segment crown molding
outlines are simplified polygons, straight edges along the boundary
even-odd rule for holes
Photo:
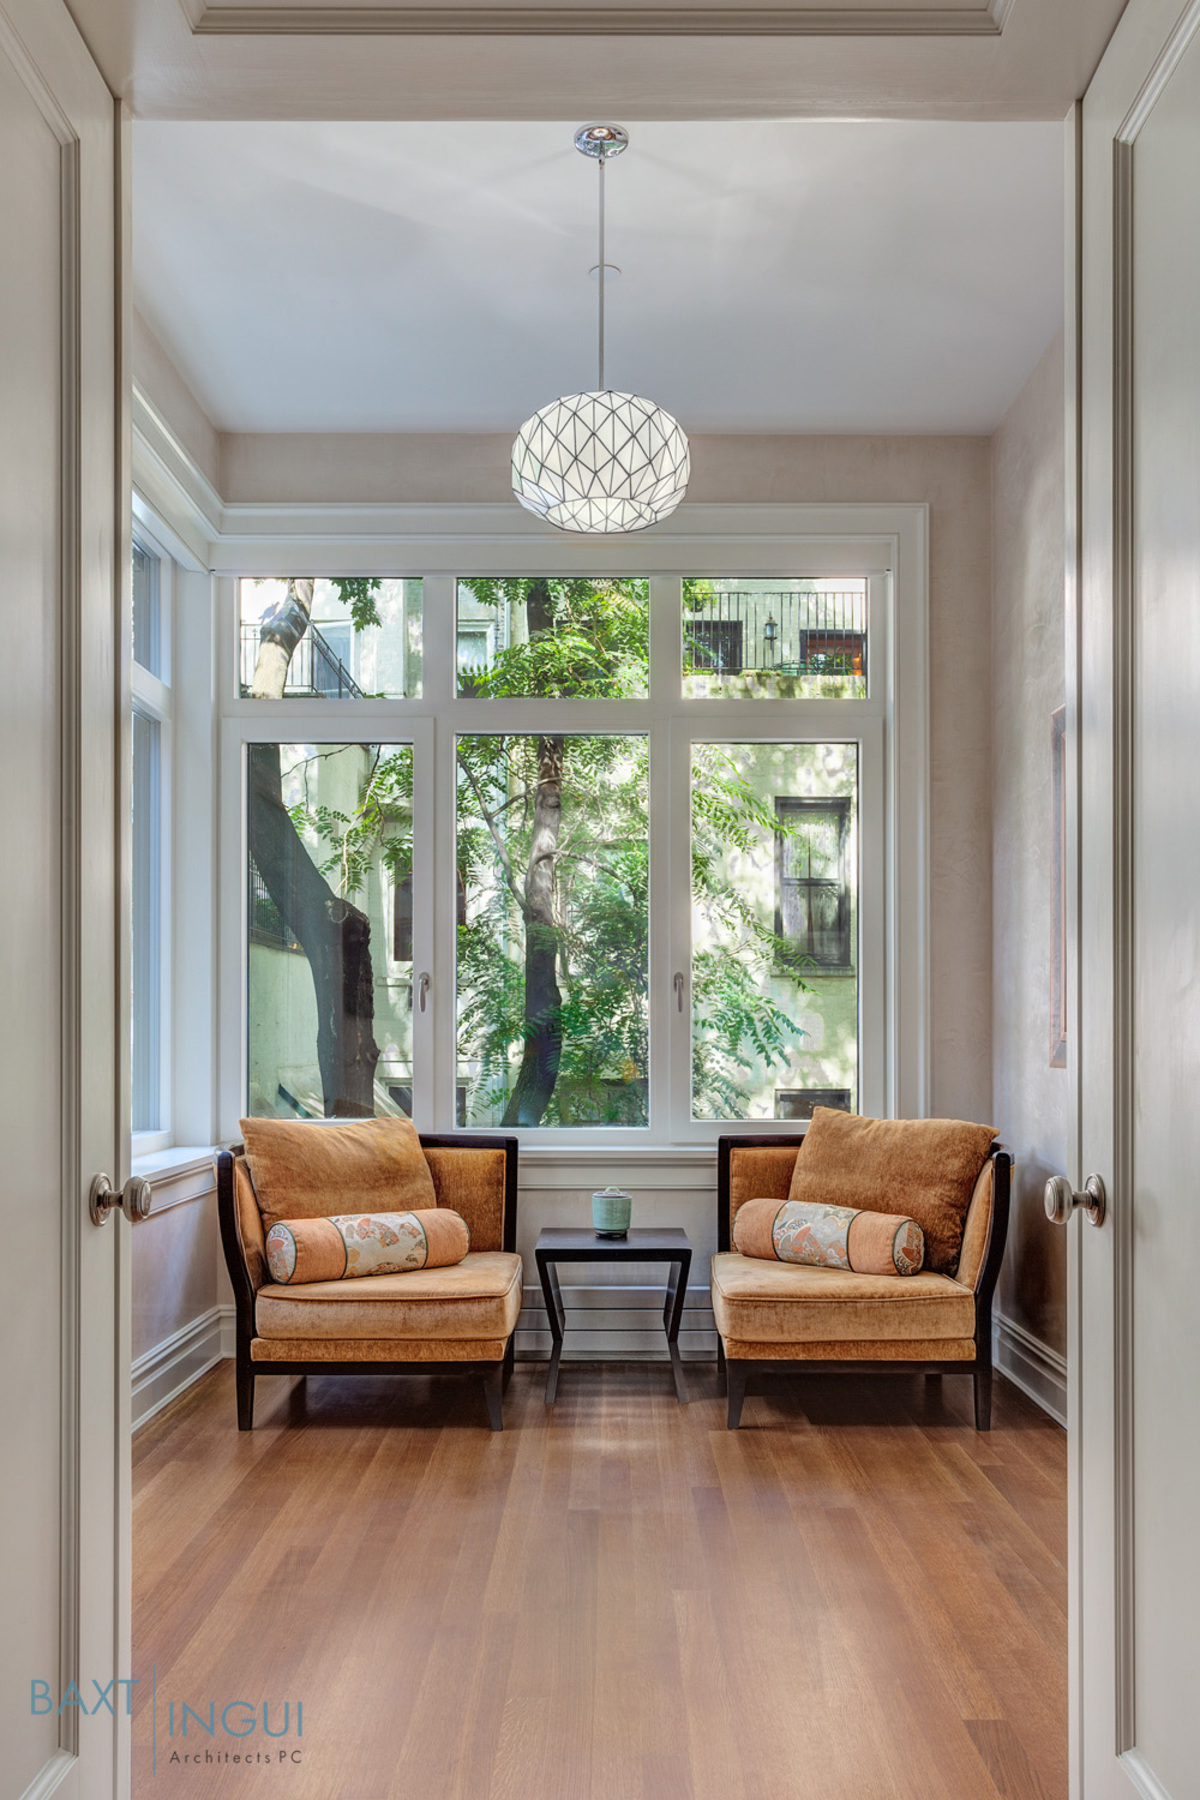
[[[907,7],[895,6],[838,7],[630,6],[596,8],[581,6],[364,6],[296,5],[262,6],[219,5],[205,7],[191,23],[197,36],[338,37],[384,36],[589,37],[811,37],[826,38],[969,37],[998,38],[1003,31],[1014,0],[989,0],[988,5]]]
[[[135,381],[132,393],[132,464],[135,512],[148,508],[150,528],[168,532],[173,540],[167,547],[184,566],[197,570],[208,570],[210,543],[222,533],[223,503],[219,494],[143,391]]]

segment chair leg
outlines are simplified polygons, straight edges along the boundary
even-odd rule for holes
[[[504,1384],[504,1362],[496,1362],[482,1378],[490,1428],[497,1433],[503,1429],[502,1407]]]
[[[973,1373],[975,1429],[982,1432],[991,1430],[992,1389],[993,1375],[991,1365],[976,1367]]]
[[[503,1370],[503,1387],[505,1391],[512,1376],[515,1363],[515,1331],[508,1339],[502,1366]]]
[[[238,1356],[236,1371],[236,1390],[238,1427],[239,1431],[251,1431],[253,1427],[255,1372],[248,1356]]]
[[[726,1360],[727,1412],[727,1429],[733,1430],[738,1428],[747,1387],[747,1371],[746,1364],[739,1360]]]
[[[717,1357],[716,1356],[718,1377],[724,1377],[726,1369],[726,1359],[723,1340],[718,1332]]]

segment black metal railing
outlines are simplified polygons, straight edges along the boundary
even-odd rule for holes
[[[719,594],[692,613],[685,613],[683,622],[685,671],[736,674],[745,672],[865,678],[867,653],[867,596],[860,590],[818,593],[731,590]]]
[[[288,666],[284,691],[285,697],[309,697],[338,699],[363,698],[364,693],[318,628],[310,625],[294,650]],[[241,627],[241,686],[243,694],[249,694],[252,686],[260,639],[259,626],[245,623]]]
[[[250,858],[249,869],[248,919],[250,941],[269,947],[302,954],[301,947],[293,935],[287,930],[278,907],[269,892],[257,865]]]

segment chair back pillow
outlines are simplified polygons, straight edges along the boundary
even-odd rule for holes
[[[921,1226],[925,1241],[925,1266],[936,1273],[953,1274],[960,1258],[963,1225],[974,1188],[997,1132],[991,1127],[955,1120],[877,1120],[816,1106],[794,1166],[789,1199],[911,1217]]]
[[[733,1227],[733,1244],[742,1255],[852,1271],[865,1274],[906,1276],[920,1272],[924,1258],[924,1235],[915,1219],[825,1204],[755,1198],[740,1206]]]
[[[274,1223],[266,1237],[267,1264],[273,1281],[285,1285],[408,1272],[460,1263],[469,1250],[469,1235],[464,1221],[452,1210],[439,1208],[398,1213],[357,1214],[295,1219]]]
[[[414,1126],[408,1119],[390,1117],[333,1124],[250,1118],[241,1120],[246,1159],[266,1231],[277,1222],[342,1215],[435,1209],[437,1200],[432,1177]]]

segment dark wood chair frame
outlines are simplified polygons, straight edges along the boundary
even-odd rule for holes
[[[882,1374],[921,1373],[932,1376],[971,1373],[973,1380],[975,1430],[990,1431],[993,1377],[992,1328],[993,1299],[1005,1248],[1009,1221],[1012,1154],[997,1143],[988,1154],[994,1165],[994,1192],[989,1237],[975,1289],[975,1353],[973,1359],[952,1361],[903,1360],[823,1361],[812,1359],[753,1359],[727,1358],[718,1332],[717,1363],[726,1383],[728,1429],[738,1428],[750,1373],[795,1375]],[[737,1147],[790,1148],[802,1133],[722,1137],[718,1140],[717,1239],[719,1252],[732,1249],[729,1210],[731,1152]]]
[[[250,1348],[255,1333],[255,1289],[249,1271],[238,1219],[234,1177],[235,1160],[244,1148],[240,1143],[224,1147],[218,1157],[218,1214],[224,1255],[234,1292],[236,1311],[236,1380],[238,1429],[246,1432],[253,1428],[255,1382],[258,1375],[353,1375],[472,1376],[482,1381],[491,1430],[503,1430],[502,1399],[513,1369],[515,1333],[509,1335],[503,1359],[495,1362],[310,1361],[296,1360],[254,1363]],[[516,1250],[518,1174],[518,1139],[510,1136],[462,1134],[435,1135],[421,1134],[422,1148],[503,1149],[506,1157],[503,1237],[502,1248],[510,1253]]]

